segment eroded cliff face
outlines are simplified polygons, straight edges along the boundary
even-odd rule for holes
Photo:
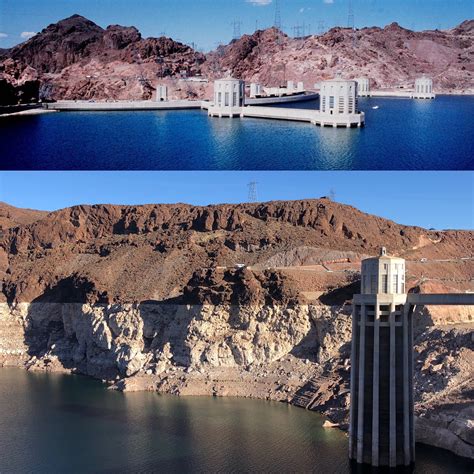
[[[309,408],[321,411],[343,428],[347,427],[350,400],[349,391],[351,323],[350,306],[329,306],[300,304],[282,305],[225,305],[200,304],[194,305],[146,303],[136,304],[44,303],[18,303],[10,305],[5,302],[0,304],[0,365],[20,366],[29,370],[78,372],[104,380],[114,389],[130,391],[150,390],[181,395],[201,395],[255,397],[288,402],[307,407],[307,397],[313,399]],[[474,354],[474,333],[470,316],[460,312],[450,326],[435,325],[427,309],[414,317],[418,320],[415,353],[415,395],[417,419],[417,440],[448,449],[460,455],[474,458],[474,412],[472,406]],[[432,327],[424,326],[431,321]]]
[[[4,360],[17,355],[20,363],[27,361],[28,368],[52,370],[62,367],[109,380],[128,377],[147,370],[157,374],[172,366],[199,368],[227,367],[231,368],[270,364],[291,353],[306,358],[317,358],[320,343],[331,332],[318,326],[334,316],[335,309],[305,305],[291,306],[265,306],[138,304],[97,305],[74,303],[21,303],[13,306],[3,303],[1,307],[2,315],[2,355]],[[322,354],[330,349],[322,347]]]
[[[359,292],[360,261],[383,245],[407,261],[407,289],[420,293],[472,292],[472,231],[435,231],[405,226],[323,198],[316,200],[215,206],[161,205],[133,206],[77,206],[46,214],[0,204],[0,365],[22,366],[30,370],[80,372],[103,380],[112,388],[119,390],[150,390],[181,395],[204,395],[252,397],[283,401],[320,411],[344,428],[348,419],[352,295]],[[418,439],[444,447],[464,456],[472,456],[472,414],[474,350],[472,309],[463,307],[427,308],[414,314],[416,325],[416,405],[419,418]]]

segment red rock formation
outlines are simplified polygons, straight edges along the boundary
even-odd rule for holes
[[[474,92],[474,64],[472,60],[474,49],[474,20],[469,20],[450,30],[415,32],[405,29],[394,23],[384,28],[374,27],[353,31],[335,27],[324,35],[293,39],[273,28],[255,32],[205,55],[169,38],[142,38],[137,28],[114,25],[105,29],[78,15],[73,16],[49,26],[29,40],[9,50],[0,50],[0,88],[3,104],[29,101],[33,99],[151,99],[157,81],[168,83],[172,98],[205,97],[209,94],[209,88],[178,81],[182,74],[193,75],[201,73],[210,79],[229,73],[249,81],[257,81],[269,86],[278,85],[286,80],[303,80],[309,88],[322,79],[332,78],[338,70],[346,77],[368,76],[372,79],[374,87],[387,88],[412,86],[415,78],[424,73],[433,77],[437,92]]]
[[[365,214],[352,207],[321,199],[315,200],[201,207],[180,204],[174,205],[119,206],[105,205],[72,207],[44,215],[31,216],[25,223],[5,231],[0,240],[0,279],[3,275],[3,291],[10,301],[32,301],[66,280],[70,288],[76,281],[93,292],[92,297],[122,302],[141,301],[149,299],[162,300],[182,294],[191,281],[201,281],[197,286],[209,286],[209,291],[188,292],[197,301],[207,301],[223,281],[234,282],[231,287],[249,284],[248,299],[264,297],[272,279],[277,278],[274,298],[280,292],[288,300],[277,271],[264,274],[267,268],[299,266],[302,259],[310,262],[344,257],[352,261],[368,254],[375,254],[383,244],[392,252],[410,259],[460,257],[469,256],[472,243],[472,232],[455,231],[439,232],[401,225],[382,218]],[[409,283],[415,285],[421,274],[441,278],[455,267],[455,285],[465,288],[472,270],[466,262],[458,265],[446,263],[432,266],[422,263],[410,265]],[[299,276],[297,271],[286,273],[299,280],[302,291],[326,290],[351,283],[350,274],[331,274],[322,269],[322,274],[314,273],[311,281]],[[222,274],[213,270],[207,282],[207,269],[234,268],[237,262],[262,269],[253,274]]]

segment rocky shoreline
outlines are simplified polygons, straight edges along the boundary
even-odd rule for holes
[[[155,305],[21,304],[11,306],[5,303],[0,306],[0,366],[17,366],[33,371],[79,373],[103,380],[111,389],[123,391],[153,391],[181,396],[230,396],[280,401],[322,412],[332,424],[346,431],[348,423],[350,358],[350,308],[306,305],[271,307],[266,306],[250,307],[222,305]],[[461,456],[474,459],[474,408],[466,397],[472,396],[474,385],[472,370],[474,339],[474,329],[471,323],[458,322],[450,326],[436,326],[420,331],[416,342],[417,370],[415,378],[417,422],[416,435],[420,442],[447,449]],[[452,342],[450,348],[439,344],[448,337]]]

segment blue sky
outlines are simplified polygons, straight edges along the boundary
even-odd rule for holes
[[[273,25],[275,14],[275,0],[0,0],[0,47],[8,47],[23,41],[32,33],[37,32],[52,23],[76,13],[83,15],[104,27],[111,24],[134,25],[146,36],[158,36],[163,33],[186,43],[194,42],[204,50],[214,49],[217,43],[230,41],[233,33],[232,21],[237,20],[242,22],[241,33],[252,33],[257,27],[261,28]],[[474,0],[352,0],[356,27],[371,26],[383,26],[395,21],[408,28],[417,30],[452,27],[464,20],[474,18]],[[310,25],[311,34],[317,32],[321,21],[326,29],[338,25],[347,26],[349,0],[280,0],[283,28],[291,34],[295,25]]]
[[[257,181],[258,201],[312,198],[318,198],[334,190],[336,201],[352,205],[365,212],[388,218],[403,224],[442,229],[451,228],[474,229],[474,172],[267,172],[127,172],[0,172],[0,200],[16,206],[47,210],[53,210],[77,204],[111,203],[116,204],[171,203],[181,202],[202,205],[227,202],[232,203],[248,201],[248,182]]]

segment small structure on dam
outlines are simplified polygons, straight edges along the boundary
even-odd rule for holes
[[[357,85],[357,92],[359,97],[370,97],[370,82],[369,78],[365,77],[361,77],[361,78],[356,79]]]
[[[359,464],[366,464],[376,467],[386,467],[409,466],[415,462],[414,405],[413,394],[413,311],[415,307],[429,305],[474,305],[474,294],[467,293],[445,294],[435,294],[405,293],[405,259],[388,256],[386,250],[382,248],[379,257],[363,259],[361,274],[361,294],[354,295],[352,317],[351,386],[349,453],[350,459]]]
[[[257,83],[251,83],[250,86],[250,96],[251,98],[255,98],[262,95],[263,93],[262,85]]]
[[[359,116],[357,94],[357,82],[352,80],[346,80],[338,78],[332,80],[328,80],[321,83],[320,98],[320,114],[323,121],[322,126],[327,121],[331,124],[351,126],[354,122],[360,127],[358,120]]]
[[[208,107],[208,116],[228,117],[232,117],[241,115],[242,109],[245,103],[245,82],[242,80],[231,78],[216,80],[214,83],[214,92],[213,103]]]
[[[165,85],[160,84],[160,85],[157,86],[156,91],[156,101],[159,102],[163,102],[168,101],[168,87]]]
[[[415,90],[412,98],[421,99],[433,99],[436,97],[433,91],[433,82],[431,78],[424,76],[415,80]]]

